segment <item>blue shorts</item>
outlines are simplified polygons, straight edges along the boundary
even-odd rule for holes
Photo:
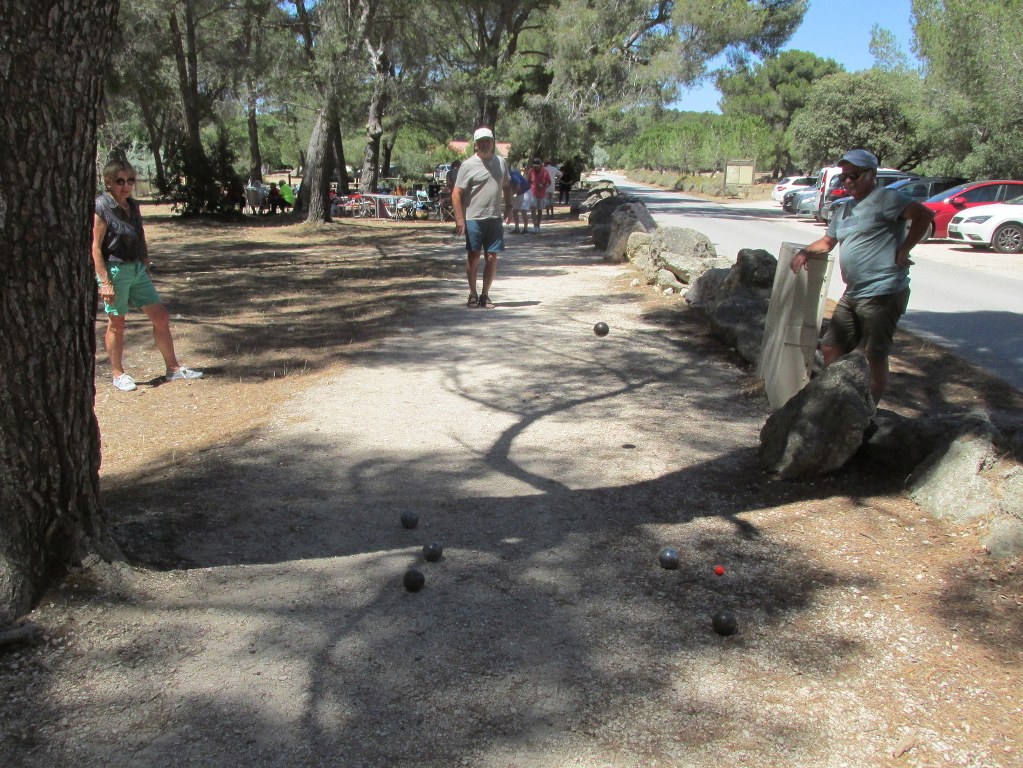
[[[466,249],[470,252],[481,252],[494,253],[504,250],[502,218],[489,218],[476,220],[466,220],[465,229]]]
[[[108,274],[115,291],[113,303],[103,302],[106,314],[123,317],[127,314],[129,305],[138,309],[162,302],[143,263],[139,261],[124,263],[108,262]]]

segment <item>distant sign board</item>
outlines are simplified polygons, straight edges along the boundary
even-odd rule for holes
[[[751,186],[753,182],[755,167],[754,161],[746,160],[731,160],[726,163],[725,169],[724,180],[725,187],[732,187]]]

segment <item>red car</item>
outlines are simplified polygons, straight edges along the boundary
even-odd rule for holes
[[[1023,180],[989,180],[964,184],[944,191],[926,200],[923,204],[936,214],[931,230],[926,237],[948,238],[947,227],[953,216],[968,208],[1006,201],[1023,194]]]

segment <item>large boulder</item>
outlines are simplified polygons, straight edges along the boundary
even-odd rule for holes
[[[743,360],[754,364],[758,361],[763,338],[766,315],[769,307],[769,299],[746,292],[740,292],[727,295],[704,309],[708,324],[714,336],[736,351]]]
[[[605,253],[605,260],[616,263],[620,263],[626,260],[629,238],[634,233],[651,233],[658,228],[644,204],[637,202],[632,202],[620,206],[612,213],[611,228]]]
[[[853,457],[862,443],[865,430],[869,424],[874,408],[869,392],[869,370],[863,353],[853,352],[830,365],[784,405],[770,416],[761,431],[759,461],[765,469],[787,479],[820,475],[839,469]]]
[[[599,251],[606,251],[611,233],[614,212],[621,206],[631,202],[626,196],[616,194],[597,200],[591,207],[587,219],[594,244]]]
[[[651,248],[653,252],[658,253],[667,252],[695,258],[716,258],[717,254],[713,244],[706,235],[696,230],[688,228],[668,226],[657,228],[651,239]]]
[[[688,254],[680,254],[667,251],[663,251],[657,254],[657,259],[663,268],[673,273],[677,280],[690,286],[699,278],[711,269],[722,269],[729,270],[731,265],[727,259],[717,257],[695,256]]]
[[[765,250],[759,249],[742,249],[738,252],[736,260],[727,279],[722,287],[726,294],[747,291],[769,299],[772,292],[777,260],[774,256]]]
[[[717,268],[709,269],[697,278],[685,296],[689,303],[704,310],[714,335],[736,350],[743,359],[752,364],[758,364],[777,259],[766,251],[755,249],[741,249],[735,262],[727,272]]]
[[[633,232],[628,239],[626,250],[626,257],[631,264],[642,272],[648,284],[653,284],[656,280],[657,273],[659,269],[653,258],[653,254],[650,247],[651,235],[645,232]]]
[[[722,289],[731,271],[730,267],[710,268],[693,281],[685,297],[687,302],[694,306],[706,308],[718,300],[722,294]]]
[[[913,471],[906,484],[909,497],[936,518],[949,518],[960,523],[991,513],[998,505],[998,496],[984,471],[997,463],[997,452],[991,435],[964,434],[957,437],[946,446],[934,452]]]

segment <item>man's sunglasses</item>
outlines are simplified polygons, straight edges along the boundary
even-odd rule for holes
[[[845,173],[839,174],[838,178],[840,183],[855,182],[864,175],[870,172],[869,170],[862,170],[857,172]]]
[[[126,184],[132,185],[136,184],[136,177],[131,177],[126,179],[121,177],[119,177],[114,180],[117,185],[122,186]]]

